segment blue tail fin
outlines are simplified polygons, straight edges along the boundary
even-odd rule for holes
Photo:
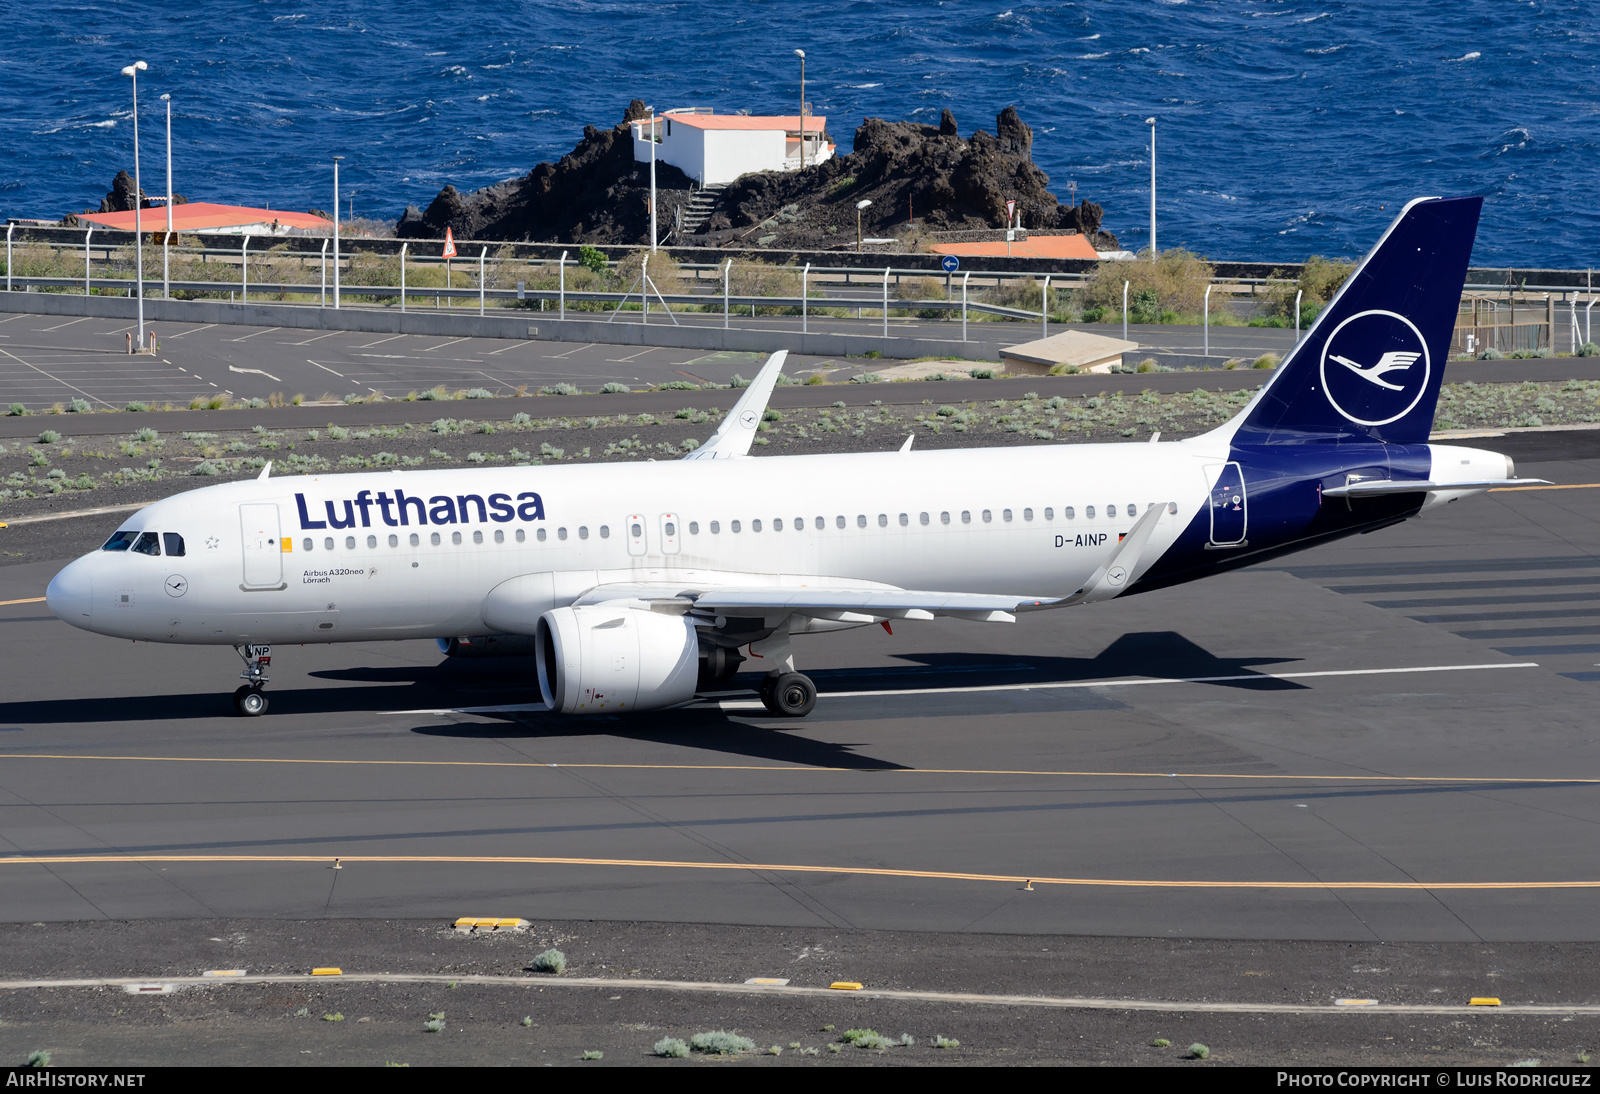
[[[1371,441],[1394,443],[1425,443],[1430,432],[1482,203],[1482,198],[1422,198],[1410,202],[1318,317],[1308,333],[1280,365],[1270,383],[1245,414],[1233,441],[1239,444]]]

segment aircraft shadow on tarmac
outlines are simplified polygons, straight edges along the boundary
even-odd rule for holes
[[[760,711],[725,710],[713,704],[643,715],[564,717],[533,710],[482,712],[488,722],[431,722],[412,729],[420,735],[463,738],[608,736],[680,745],[765,760],[831,767],[892,769],[901,765],[855,754],[851,745],[813,740],[798,731],[817,721],[869,721],[897,717],[966,717],[1008,713],[1047,713],[1120,708],[1123,704],[1090,688],[1022,690],[1003,686],[1150,677],[1184,678],[1237,677],[1211,682],[1218,686],[1259,690],[1305,690],[1303,685],[1266,676],[1253,667],[1295,660],[1281,657],[1218,657],[1176,632],[1139,632],[1122,635],[1093,658],[930,652],[897,655],[902,665],[813,671],[823,700],[808,720],[774,719]],[[537,700],[535,668],[530,658],[446,659],[431,665],[361,667],[311,672],[310,677],[359,686],[270,689],[271,717],[521,705]],[[0,703],[0,730],[33,725],[175,721],[229,716],[229,700],[223,692]],[[729,696],[752,695],[760,677],[745,674],[734,681]],[[952,693],[927,689],[959,687],[979,689],[995,686],[1004,690]],[[828,696],[864,690],[877,694]]]

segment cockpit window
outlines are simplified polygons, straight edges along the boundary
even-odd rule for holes
[[[136,530],[119,530],[112,535],[101,548],[105,551],[127,551],[139,534]]]
[[[133,552],[154,556],[160,556],[160,548],[158,535],[154,532],[142,532],[131,548]]]
[[[166,557],[183,557],[185,553],[185,544],[182,536],[177,533],[168,532],[163,534],[163,539]]]

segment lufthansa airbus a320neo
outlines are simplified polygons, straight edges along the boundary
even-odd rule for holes
[[[707,443],[679,462],[268,477],[198,489],[140,509],[97,550],[69,564],[48,586],[48,606],[64,621],[99,634],[154,642],[234,645],[246,663],[233,705],[242,715],[262,714],[271,645],[432,638],[448,653],[494,648],[534,653],[541,699],[558,713],[647,711],[681,705],[729,678],[746,658],[767,669],[760,698],[775,715],[803,716],[816,704],[816,687],[796,669],[791,638],[893,620],[944,617],[1011,623],[1024,613],[1081,606],[1190,581],[1389,524],[1515,479],[1511,460],[1490,451],[1427,443],[1482,200],[1425,198],[1408,204],[1255,398],[1228,424],[1191,440],[750,458],[748,452],[785,355],[776,353]]]

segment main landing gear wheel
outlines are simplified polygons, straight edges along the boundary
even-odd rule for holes
[[[233,696],[233,703],[236,713],[242,716],[257,717],[265,713],[268,707],[268,701],[261,688],[245,685],[237,689]]]
[[[800,673],[785,673],[780,675],[766,677],[761,684],[760,696],[764,706],[773,714],[786,717],[805,717],[815,708],[817,693],[815,686],[809,678]]]

